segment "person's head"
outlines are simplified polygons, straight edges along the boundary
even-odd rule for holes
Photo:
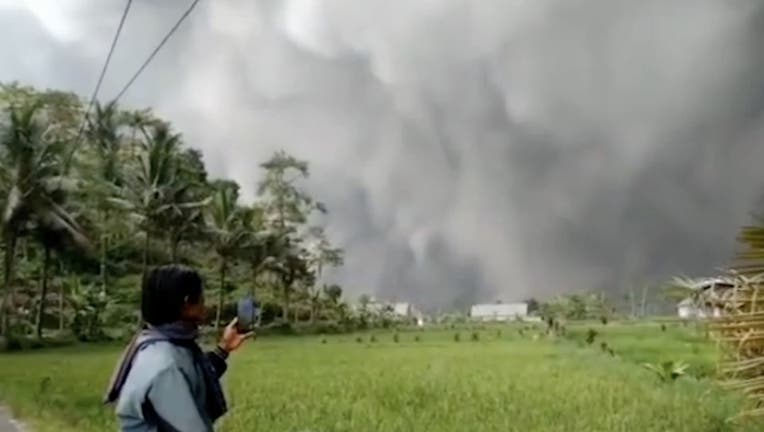
[[[141,312],[143,320],[149,324],[155,326],[179,321],[183,321],[198,324],[204,320],[205,314],[202,278],[197,272],[187,267],[178,265],[168,265],[156,268],[150,271],[143,281],[141,301]]]

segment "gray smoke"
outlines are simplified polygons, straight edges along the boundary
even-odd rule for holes
[[[250,199],[259,176],[258,164],[280,147],[312,162],[310,189],[330,207],[329,232],[347,251],[347,265],[333,276],[355,295],[364,292],[437,306],[503,299],[507,301],[583,289],[606,289],[614,293],[637,281],[656,280],[678,273],[708,274],[731,258],[736,228],[750,220],[764,185],[762,130],[764,75],[764,4],[758,1],[680,0],[456,0],[436,1],[342,0],[204,1],[122,102],[132,106],[150,105],[177,125],[191,145],[201,148],[213,173],[237,179]],[[44,87],[61,87],[89,93],[124,4],[120,1],[41,2],[45,7],[0,0],[0,24],[9,36],[0,41],[0,80],[16,79]],[[187,5],[188,1],[135,2],[102,95],[112,96]]]

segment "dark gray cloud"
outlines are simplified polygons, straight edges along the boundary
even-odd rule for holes
[[[368,292],[440,306],[499,298],[507,300],[589,288],[618,290],[625,284],[683,273],[708,273],[731,257],[736,229],[759,204],[764,181],[762,140],[764,7],[759,1],[677,0],[516,0],[391,2],[386,0],[204,1],[123,101],[130,105],[150,105],[175,122],[191,144],[201,148],[214,174],[235,177],[251,198],[259,173],[257,164],[279,147],[312,161],[311,189],[330,206],[329,231],[348,251],[347,266],[334,275],[354,293]],[[116,1],[82,0],[61,8],[58,27],[49,15],[38,18],[19,2],[0,2],[0,23],[9,36],[0,41],[0,78],[89,92],[124,3]],[[188,3],[187,1],[136,2],[103,94],[114,94]]]

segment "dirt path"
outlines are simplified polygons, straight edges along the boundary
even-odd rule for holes
[[[0,407],[0,432],[24,432],[20,425],[11,418],[9,410],[4,407]]]

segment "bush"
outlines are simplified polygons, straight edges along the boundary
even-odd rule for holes
[[[295,329],[290,322],[286,321],[278,320],[260,329],[258,333],[265,334],[289,335],[296,334]]]
[[[473,332],[471,336],[471,340],[474,341],[479,341],[480,337],[478,332]]]
[[[9,352],[14,351],[18,351],[23,349],[23,344],[20,338],[12,334],[0,339],[0,350]]]
[[[371,335],[370,338],[370,342],[372,343],[376,343],[377,341],[377,339],[375,335]]]
[[[4,338],[0,336],[0,352],[9,352],[26,350],[61,347],[75,344],[78,341],[70,334],[63,333],[63,334],[53,337],[48,337],[41,340],[34,337],[19,336],[14,334],[12,334]]]
[[[397,333],[396,332],[393,336],[393,341],[396,343],[400,342],[399,341],[399,334]]]
[[[596,338],[598,334],[596,330],[590,328],[587,332],[587,335],[585,340],[588,345],[592,345]]]
[[[459,342],[460,340],[460,332],[459,334],[458,332],[454,334],[454,340],[455,342]]]
[[[416,341],[414,342],[420,342],[421,340],[420,336],[418,335],[416,335],[414,340]]]

